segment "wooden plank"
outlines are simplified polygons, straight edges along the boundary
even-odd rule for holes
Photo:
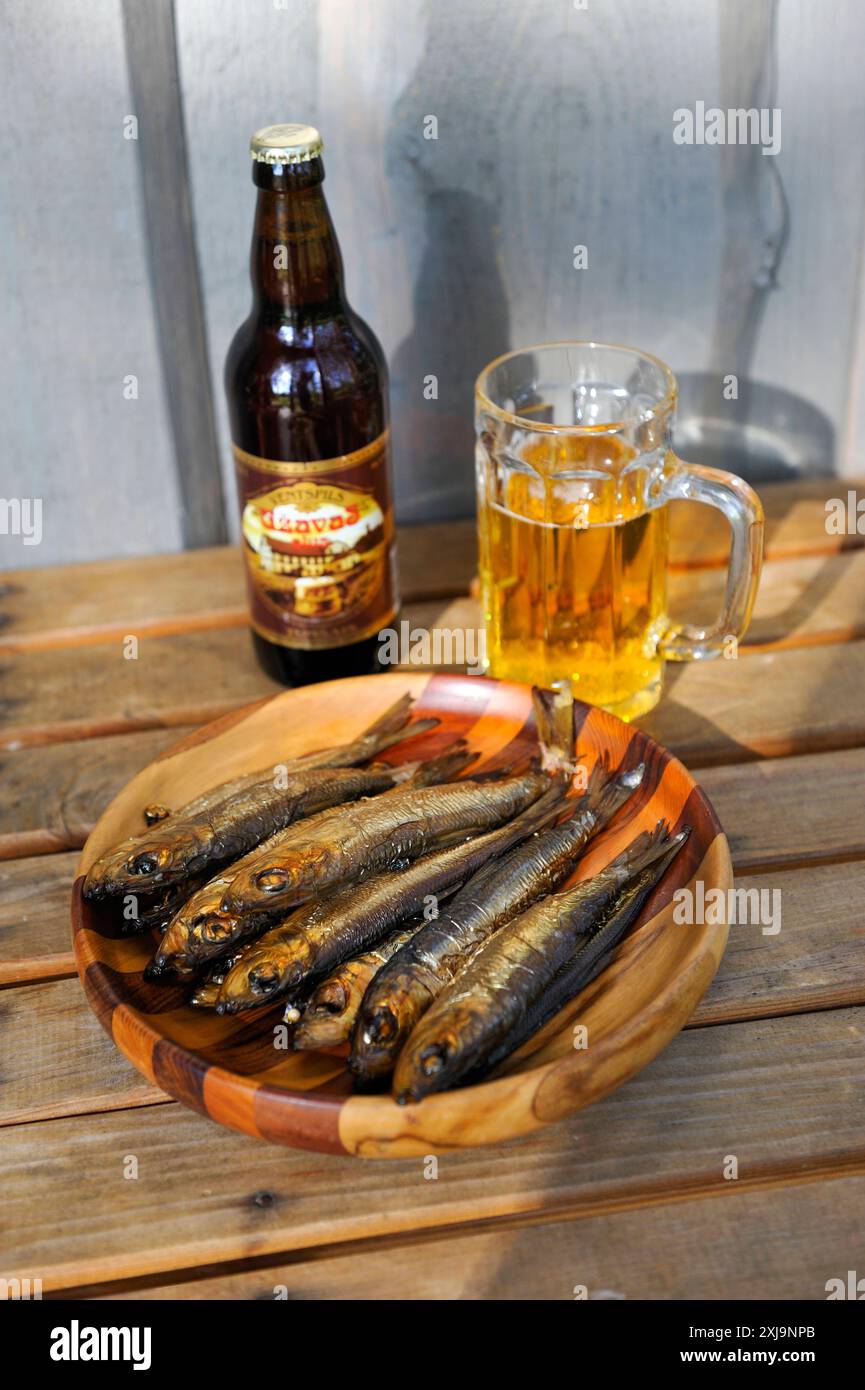
[[[156,636],[248,625],[242,559],[237,547],[217,546],[176,555],[107,561],[0,575],[0,653],[54,649],[58,647],[122,641],[127,634]],[[456,522],[448,525],[401,527],[397,536],[402,597],[406,603],[449,598],[466,592],[477,567],[474,522]]]
[[[780,930],[774,935],[763,931],[764,924],[738,923],[731,925],[729,943],[715,979],[689,1022],[689,1027],[865,1004],[865,920],[861,908],[865,886],[865,862],[817,865],[804,869],[757,875],[736,875],[736,888],[779,895],[765,899],[769,906],[777,905]]]
[[[78,858],[77,852],[0,863],[0,985],[74,975],[75,967],[70,935],[69,910],[70,893]]]
[[[765,513],[764,557],[767,562],[809,555],[826,555],[843,550],[861,548],[865,543],[865,535],[828,535],[826,529],[826,501],[833,498],[846,498],[848,489],[857,490],[859,496],[865,495],[865,480],[812,477],[791,482],[761,483],[757,488]],[[729,526],[716,508],[684,501],[670,507],[671,559],[674,567],[690,569],[726,565],[729,551]]]
[[[0,755],[0,773],[6,794],[0,804],[0,860],[81,848],[101,811],[134,775],[167,748],[191,732],[194,725],[124,734],[104,739],[45,745]]]
[[[0,670],[0,750],[43,745],[47,743],[204,722],[281,688],[258,671],[246,631],[220,630],[141,640],[138,660],[124,660],[121,644],[71,650],[20,652]],[[643,725],[693,766],[846,747],[865,742],[865,710],[861,698],[865,669],[865,642],[850,642],[755,654],[743,660],[667,666],[667,696]],[[434,606],[420,605],[422,620],[452,627],[470,619],[471,600],[447,606],[435,619]]]
[[[865,637],[865,548],[834,555],[807,556],[774,561],[764,568],[752,621],[740,650],[741,655],[826,642],[848,641]],[[670,576],[669,601],[671,619],[704,626],[715,622],[720,614],[727,571],[705,569],[673,572]]]
[[[0,749],[11,749],[140,729],[171,728],[207,722],[243,704],[283,689],[258,668],[246,630],[230,629],[140,640],[137,659],[125,660],[122,641],[101,646],[17,653],[0,671]]]
[[[865,781],[865,748],[830,753],[706,768],[699,779],[726,829],[737,875],[856,860],[865,857],[865,827],[860,811],[861,789]],[[28,969],[28,960],[65,952],[68,894],[77,861],[76,854],[50,854],[41,862],[33,857],[0,863],[0,929],[17,934],[7,938],[1,954],[7,971]],[[80,762],[67,782],[66,819],[58,824],[53,818],[43,835],[81,844],[110,797],[156,750],[135,748],[136,737],[150,746],[152,735],[98,741],[93,762]],[[818,904],[825,888],[813,888],[807,876],[794,875],[788,880],[816,920],[826,919]],[[839,922],[848,923],[843,897],[832,899]],[[36,932],[46,943],[38,952],[26,950]],[[50,750],[35,750],[13,756],[23,763]],[[122,760],[112,763],[114,745],[125,742]],[[51,921],[57,916],[62,923],[58,936],[52,936]],[[840,867],[828,873],[846,883]],[[39,968],[37,974],[56,973],[51,968]],[[94,746],[69,744],[72,750]]]
[[[568,1221],[507,1222],[492,1230],[390,1243],[387,1249],[296,1261],[207,1278],[111,1293],[112,1298],[208,1300],[451,1300],[572,1301],[578,1296],[592,1302],[609,1299],[650,1300],[823,1300],[828,1279],[842,1277],[861,1260],[861,1238],[849,1216],[865,1204],[865,1177],[825,1180],[765,1190],[739,1191],[734,1180],[722,1196],[666,1203]]]
[[[0,653],[122,641],[127,634],[159,636],[247,625],[242,565],[236,548],[219,546],[184,554],[99,562],[0,575]],[[836,555],[838,538],[825,535],[824,497],[838,491],[838,481],[817,479],[793,485],[769,485],[765,492],[775,499],[768,513],[769,555],[775,558],[765,569],[748,646],[784,641],[797,642],[822,632],[860,633],[865,553]],[[723,589],[723,575],[716,570],[726,565],[726,522],[712,509],[683,502],[672,509],[672,550],[671,603],[674,616],[697,622],[715,618]],[[402,594],[408,604],[467,593],[477,567],[474,522],[399,528],[399,547]],[[865,546],[865,537],[847,537],[851,545]],[[782,513],[782,496],[790,511]]]
[[[519,1143],[440,1157],[438,1182],[424,1181],[422,1159],[363,1163],[258,1145],[171,1104],[12,1126],[4,1137],[5,1268],[38,1269],[46,1289],[75,1288],[234,1260],[539,1213],[548,1219],[602,1214],[653,1202],[730,1190],[723,1174],[725,1154],[738,1156],[740,1189],[865,1171],[865,1145],[858,1108],[865,1016],[853,1009],[685,1031],[652,1065],[604,1101]],[[137,1179],[124,1181],[124,1163],[130,1154],[137,1160]],[[807,1057],[808,1066],[790,1066],[790,1057]],[[767,1097],[780,1097],[784,1105],[767,1105]]]
[[[698,779],[714,805],[729,838],[734,864],[739,872],[753,872],[765,868],[791,867],[823,859],[836,861],[865,856],[865,817],[862,813],[863,788],[865,784],[865,748],[704,769]]]
[[[725,763],[855,747],[865,742],[865,704],[861,698],[865,682],[865,642],[848,642],[757,654],[741,660],[667,665],[666,692],[659,706],[638,724],[677,754],[689,766],[695,768]]]
[[[865,922],[859,909],[865,887],[865,863],[819,865],[803,870],[737,878],[737,888],[780,895],[765,899],[780,930],[763,932],[772,922],[746,921],[732,925],[728,947],[715,980],[688,1024],[694,1027],[865,1004]],[[0,1124],[142,1103],[140,1097],[165,1098],[146,1084],[110,1043],[85,1025],[90,1012],[77,978],[67,978],[44,988],[9,988],[3,993],[0,1021],[4,1055],[15,1059],[0,1086]],[[76,974],[69,948],[68,901],[76,855],[63,855],[40,861],[22,861],[0,872],[0,985]],[[46,1038],[63,1051],[64,1085],[59,1091],[54,1067],[45,1067]]]
[[[91,562],[73,566],[53,567],[0,576],[2,615],[1,652],[120,640],[126,635],[188,628],[193,616],[200,627],[237,625],[246,612],[242,562],[238,548],[219,546],[178,554]]]
[[[138,146],[153,298],[158,328],[163,379],[174,441],[178,485],[183,504],[182,529],[185,546],[211,545],[227,539],[226,517],[207,353],[206,330],[194,234],[186,149],[184,109],[180,89],[173,0],[154,0],[146,6],[121,0],[130,84],[140,130]]]
[[[167,1101],[167,1097],[138,1074],[118,1049],[111,1045],[94,1014],[85,1006],[77,979],[25,985],[0,992],[0,1025],[4,1041],[4,1065],[0,1085],[0,1126],[66,1115],[89,1113]]]

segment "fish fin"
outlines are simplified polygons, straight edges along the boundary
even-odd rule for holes
[[[471,763],[477,760],[480,755],[468,748],[463,740],[459,740],[444,753],[433,759],[417,765],[417,769],[409,779],[409,785],[416,787],[433,786],[450,780],[466,769]]]
[[[414,721],[395,733],[378,736],[372,743],[372,752],[380,752],[426,733],[438,727],[441,721],[435,716]]]
[[[616,861],[629,869],[631,873],[636,873],[647,867],[665,854],[672,844],[669,824],[661,818],[651,831],[645,831],[640,833]],[[677,849],[687,836],[686,832],[682,831],[675,838],[678,842]]]
[[[421,735],[439,726],[440,720],[436,717],[425,717],[412,723],[408,722],[415,698],[407,691],[395,704],[390,707],[360,735],[358,741],[369,745],[371,755],[403,741]]]
[[[605,752],[600,755],[589,776],[584,799],[581,809],[587,807],[595,813],[602,822],[608,822],[642,782],[645,772],[645,764],[641,763],[629,771],[615,773],[611,772],[609,755]]]
[[[546,772],[572,771],[574,766],[574,748],[573,695],[570,682],[562,681],[555,683],[552,689],[532,687],[532,700],[540,750],[541,766]]]
[[[358,735],[363,739],[376,740],[378,737],[399,731],[404,727],[408,720],[413,702],[413,697],[410,692],[406,692],[376,720]]]
[[[419,771],[426,765],[419,760],[401,764],[395,767],[386,764],[376,763],[368,765],[368,771],[382,772],[387,771],[391,773],[395,785],[399,785],[405,782],[413,781]]]

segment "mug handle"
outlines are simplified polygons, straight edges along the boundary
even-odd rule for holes
[[[764,519],[762,504],[755,491],[743,480],[724,471],[683,461],[670,451],[667,456],[661,494],[663,501],[691,500],[717,507],[729,521],[732,533],[731,548],[724,604],[718,621],[711,627],[701,628],[686,624],[670,626],[661,639],[659,650],[664,659],[676,661],[712,659],[722,654],[730,638],[741,639],[748,628],[756,596],[762,566]]]

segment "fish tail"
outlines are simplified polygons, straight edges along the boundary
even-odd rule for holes
[[[528,834],[545,828],[560,816],[566,801],[567,783],[556,780],[551,786],[538,800],[530,804],[512,823],[530,827]]]
[[[408,783],[413,787],[433,786],[451,780],[477,759],[479,755],[468,748],[463,740],[459,740],[444,753],[433,759],[415,765],[416,770],[409,776]]]
[[[671,838],[669,824],[661,818],[652,830],[642,832],[614,862],[617,866],[627,870],[629,875],[635,874],[646,868],[662,857],[671,848],[675,839],[677,850],[687,837],[689,830],[683,830],[676,836]]]
[[[406,740],[428,732],[440,724],[438,717],[427,717],[408,724],[413,698],[410,693],[406,693],[360,735],[360,742],[367,745],[371,753],[377,753]]]
[[[541,765],[545,771],[553,772],[573,769],[574,759],[573,693],[569,681],[558,681],[551,690],[533,686],[532,700],[541,754]]]
[[[364,739],[375,740],[380,736],[384,736],[401,730],[408,720],[413,702],[413,696],[407,691],[376,720],[363,731],[360,737]]]
[[[603,753],[598,759],[589,776],[585,794],[587,799],[588,808],[596,814],[599,820],[606,822],[615,814],[642,782],[645,771],[645,764],[641,763],[628,772],[612,773],[608,753]]]

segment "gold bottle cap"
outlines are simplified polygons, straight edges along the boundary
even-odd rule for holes
[[[295,164],[321,156],[323,145],[319,131],[310,125],[302,124],[279,124],[261,128],[253,134],[250,144],[250,152],[253,160],[270,164]]]

